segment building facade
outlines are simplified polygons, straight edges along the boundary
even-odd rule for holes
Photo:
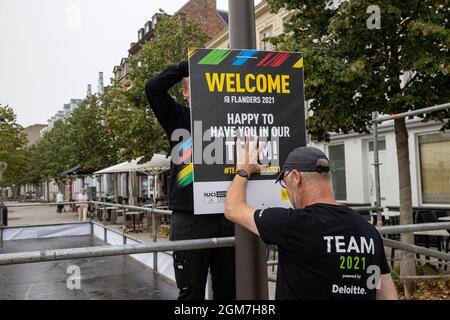
[[[441,132],[442,123],[425,123],[416,118],[407,121],[411,179],[412,199],[413,206],[448,207],[450,211],[450,132]],[[376,200],[375,187],[373,139],[372,135],[364,135],[356,134],[332,134],[330,143],[316,142],[311,144],[321,149],[328,155],[333,166],[333,189],[337,199],[347,203],[364,203],[373,204]],[[392,121],[379,126],[379,136],[378,144],[379,148],[380,176],[381,202],[382,206],[399,206],[399,186],[397,157],[394,125]]]
[[[70,103],[64,104],[63,109],[64,110],[58,110],[55,115],[48,119],[48,125],[44,128],[40,130],[40,135],[41,137],[48,132],[50,132],[53,128],[55,122],[59,120],[63,119],[68,116],[71,112],[77,108],[83,101],[82,99],[70,99]]]
[[[190,0],[180,8],[175,14],[179,14],[184,19],[189,19],[197,21],[202,25],[204,30],[208,35],[210,39],[215,37],[225,29],[227,29],[228,23],[228,12],[221,10],[217,10],[216,0]],[[143,44],[154,38],[155,28],[162,15],[161,13],[157,13],[152,16],[151,20],[147,21],[142,28],[138,29],[138,37],[136,42],[132,42],[128,51],[128,57],[122,58],[119,65],[114,66],[113,71],[114,80],[115,79],[122,82],[125,86],[129,86],[131,83],[125,83],[124,80],[125,75],[129,72],[129,65],[131,58],[139,56]]]
[[[41,137],[41,130],[42,130],[48,126],[44,124],[34,124],[23,129],[22,131],[26,136],[28,141],[27,143],[27,147],[29,147],[33,145],[38,142],[38,141]]]

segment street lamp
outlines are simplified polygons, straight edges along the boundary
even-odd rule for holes
[[[264,300],[268,299],[268,290],[266,246],[257,236],[236,223],[235,228],[235,234],[236,244],[235,248],[236,268],[240,272],[236,272],[236,298],[239,300]],[[230,49],[256,49],[255,12],[254,0],[229,0],[229,17]]]

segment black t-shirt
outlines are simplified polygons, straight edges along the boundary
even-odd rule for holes
[[[190,131],[190,108],[176,102],[171,96],[168,91],[185,77],[188,77],[188,64],[186,60],[179,64],[171,66],[148,81],[146,85],[146,94],[150,105],[158,121],[166,133],[170,144],[171,149],[181,142],[182,138],[177,141],[171,141],[172,133],[177,129],[184,129]],[[169,209],[176,211],[184,211],[193,212],[193,206],[192,165],[183,159],[191,159],[192,151],[192,141],[190,139],[184,141],[182,148],[180,148],[180,157],[185,162],[177,165],[171,162],[170,169],[169,204]]]
[[[263,241],[268,244],[274,244],[278,246],[279,256],[276,291],[276,299],[307,299],[311,300],[320,299],[376,299],[375,277],[390,272],[385,254],[382,240],[377,230],[357,213],[345,206],[325,204],[314,204],[303,209],[270,208],[262,210],[255,210],[254,219],[260,235]]]

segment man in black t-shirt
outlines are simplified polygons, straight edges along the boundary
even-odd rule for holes
[[[263,167],[257,163],[258,151],[248,147],[252,144],[247,141],[236,166],[237,173],[228,190],[225,208],[225,215],[229,220],[240,224],[261,237],[265,243],[278,245],[279,254],[276,291],[276,299],[397,299],[397,294],[390,273],[385,254],[382,240],[377,230],[357,213],[345,206],[336,204],[332,189],[329,160],[323,152],[316,148],[308,147],[295,148],[288,156],[277,179],[286,190],[293,207],[289,209],[279,208],[271,208],[256,210],[247,204],[245,195],[248,178]]]
[[[170,240],[180,240],[234,236],[234,225],[220,214],[194,215],[193,208],[192,165],[191,161],[192,153],[192,142],[190,138],[183,142],[176,130],[181,129],[185,131],[190,135],[190,111],[188,107],[175,101],[171,96],[168,91],[179,82],[183,81],[183,94],[187,99],[189,95],[189,88],[187,79],[189,75],[188,62],[184,61],[176,65],[172,65],[148,81],[146,85],[146,94],[153,113],[165,132],[169,141],[171,149],[182,143],[179,154],[175,157],[173,155],[170,167],[169,208],[172,212],[171,219]],[[180,300],[203,300],[205,296],[205,289],[209,269],[211,274],[214,300],[230,300],[235,299],[235,285],[234,248],[220,248],[199,250],[173,251],[175,276]]]

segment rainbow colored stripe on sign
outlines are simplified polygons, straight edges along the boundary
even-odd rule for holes
[[[192,163],[188,164],[186,164],[182,170],[178,173],[177,178],[177,188],[183,188],[187,186],[192,183],[193,179],[192,178]],[[180,162],[184,162],[190,158],[191,158],[192,154],[192,139],[190,138],[185,142],[184,142],[181,148],[179,156],[180,156]]]
[[[184,162],[191,157],[192,153],[192,140],[190,137],[182,146],[179,156],[180,158],[180,162]]]
[[[293,68],[302,68],[303,66],[303,58],[300,58],[293,66]]]
[[[231,50],[219,49],[213,49],[204,57],[198,62],[198,64],[205,65],[217,65],[224,61],[230,54],[232,52]]]
[[[291,55],[291,54],[284,52],[274,53],[276,52],[270,52],[259,61],[257,65],[259,67],[280,67]]]
[[[284,52],[266,52],[255,50],[240,50],[240,51],[224,49],[212,49],[202,58],[196,64],[205,65],[219,65],[225,62],[228,57],[227,63],[231,63],[231,65],[239,67],[244,65],[251,60],[254,59],[257,67],[269,67],[276,68],[281,66],[287,62],[293,55],[292,53]],[[303,58],[301,58],[291,67],[296,68],[303,68]],[[191,58],[195,55],[200,52],[200,50],[194,49],[189,49],[189,58]]]
[[[258,58],[254,56],[256,55],[258,51],[254,50],[241,50],[243,51],[239,52],[234,61],[232,64],[232,65],[237,66],[241,66],[245,64],[249,59],[256,59]]]
[[[178,173],[177,178],[177,188],[180,189],[185,187],[189,185],[193,182],[193,164],[192,163],[185,165],[185,167]]]

